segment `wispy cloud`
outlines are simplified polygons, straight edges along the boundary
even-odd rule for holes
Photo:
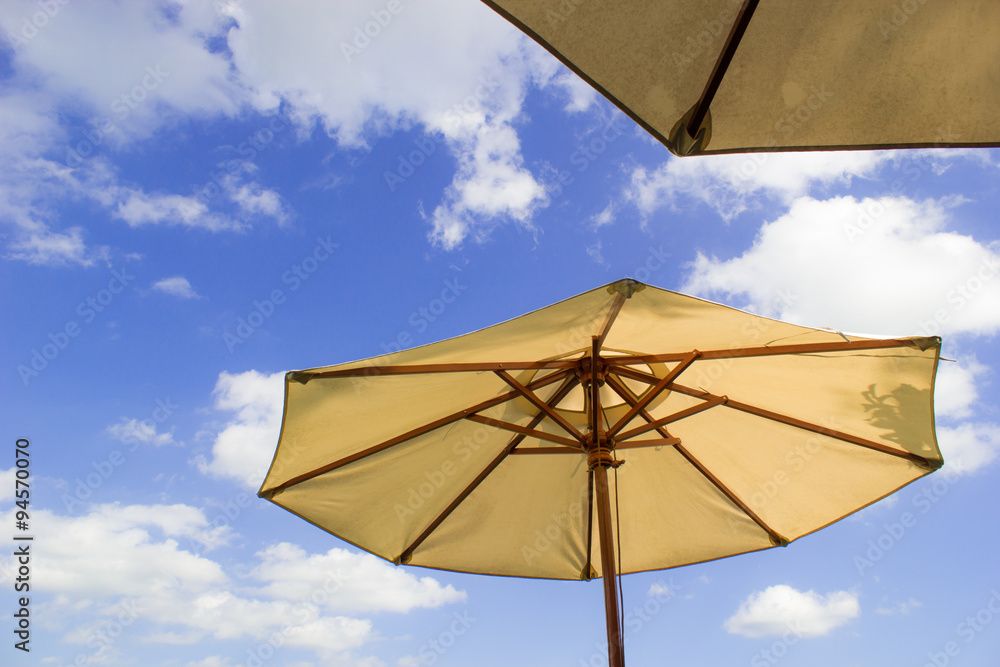
[[[192,287],[189,281],[184,276],[174,276],[162,279],[153,284],[152,289],[173,296],[184,299],[195,299],[200,297]]]

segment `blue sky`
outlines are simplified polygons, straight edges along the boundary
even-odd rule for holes
[[[601,583],[521,581],[395,567],[348,546],[255,496],[278,438],[284,371],[355,360],[480,329],[626,276],[798,323],[872,335],[942,335],[945,343],[936,396],[938,432],[947,467],[881,503],[788,547],[682,569],[624,577],[628,665],[992,666],[1000,650],[996,455],[1000,442],[995,335],[1000,326],[999,151],[965,150],[675,158],[539,48],[478,2],[142,2],[9,0],[0,14],[0,286],[4,301],[3,442],[0,481],[4,531],[14,536],[15,439],[31,441],[32,651],[15,651],[9,628],[2,648],[5,664],[230,667],[241,665],[601,665],[604,630]],[[5,629],[14,610],[12,546],[0,559]]]

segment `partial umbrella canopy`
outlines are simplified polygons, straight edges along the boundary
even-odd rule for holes
[[[483,0],[563,62],[678,156],[742,152],[869,149],[919,147],[1000,146],[1000,37],[1000,4],[992,0],[951,0],[947,3],[912,0],[630,0],[626,2],[585,2],[581,0]]]
[[[336,536],[390,561],[461,572],[559,579],[589,579],[605,572],[595,526],[594,472],[609,467],[609,494],[617,504],[612,526],[622,573],[669,568],[787,544],[858,510],[942,466],[934,431],[933,386],[941,342],[937,337],[871,339],[789,324],[625,279],[469,335],[362,361],[287,373],[281,438],[260,495]]]

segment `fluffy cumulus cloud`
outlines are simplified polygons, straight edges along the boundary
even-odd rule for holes
[[[214,390],[216,410],[234,415],[218,434],[212,447],[211,461],[203,457],[196,460],[200,470],[213,476],[236,479],[248,489],[255,490],[260,486],[271,460],[279,436],[284,396],[284,374],[280,372],[268,375],[253,370],[237,374],[221,373]]]
[[[290,543],[272,545],[257,555],[257,566],[251,564],[249,574],[227,575],[219,563],[188,548],[214,529],[202,510],[188,505],[108,505],[91,506],[84,515],[71,517],[37,509],[33,517],[40,528],[35,545],[46,557],[34,563],[33,590],[37,590],[35,602],[45,609],[46,625],[59,631],[63,647],[83,655],[90,664],[113,661],[117,648],[112,638],[127,630],[127,640],[151,644],[195,644],[205,639],[238,640],[250,646],[269,644],[271,653],[285,647],[310,650],[324,662],[355,664],[351,653],[376,637],[373,621],[363,615],[435,607],[464,600],[465,594],[428,577],[418,578],[373,557],[336,548],[325,554],[310,554]],[[227,660],[219,657],[197,664],[225,666]],[[7,582],[13,571],[4,566],[0,578]]]
[[[653,171],[641,166],[633,170],[630,183],[625,190],[625,199],[634,204],[644,216],[650,216],[661,208],[674,208],[692,201],[710,206],[727,221],[748,210],[759,209],[766,200],[788,205],[795,199],[815,191],[848,184],[854,179],[869,179],[880,175],[884,167],[895,166],[901,175],[889,184],[890,194],[903,195],[910,183],[926,173],[943,174],[957,158],[979,161],[989,159],[976,151],[927,149],[906,151],[854,151],[838,152],[766,153],[681,158],[671,158]]]
[[[753,246],[738,256],[725,259],[698,254],[683,290],[706,296],[725,296],[765,315],[809,325],[877,335],[936,335],[968,337],[991,335],[1000,330],[1000,247],[947,229],[956,201],[914,201],[904,197],[867,198],[837,197],[824,201],[802,196],[792,202],[787,213],[761,227]],[[972,417],[978,408],[978,384],[987,381],[991,372],[973,357],[959,356],[958,363],[941,362],[935,390],[936,413],[945,425],[938,425],[939,442],[949,471],[961,474],[973,474],[994,460],[1000,443],[1000,426],[987,422],[951,423]]]
[[[29,19],[40,7],[30,0],[13,0],[0,6],[0,32],[9,36],[13,73],[0,100],[0,148],[7,158],[0,167],[0,221],[13,230],[3,251],[6,258],[36,263],[91,265],[108,251],[102,247],[90,247],[87,230],[65,224],[53,203],[69,197],[90,198],[129,226],[164,224],[218,231],[245,229],[253,216],[284,223],[292,214],[275,191],[255,181],[240,166],[212,184],[196,184],[182,192],[152,192],[123,182],[109,159],[109,152],[124,150],[185,119],[207,119],[279,112],[303,139],[319,126],[343,146],[362,149],[396,130],[419,128],[431,147],[441,141],[456,162],[455,176],[426,215],[431,242],[453,249],[468,238],[483,239],[492,227],[506,220],[530,229],[534,212],[547,203],[543,187],[524,164],[515,124],[529,86],[549,86],[564,93],[567,109],[578,111],[590,107],[594,94],[564,74],[544,52],[482,4],[404,0],[389,11],[384,2],[329,3],[316,0],[289,5],[253,0],[194,3],[54,3],[54,13],[38,28]],[[60,113],[67,107],[93,122],[75,130]]]
[[[404,613],[419,607],[437,607],[445,604],[466,601],[465,593],[454,589],[451,585],[443,586],[436,580],[430,577],[417,578],[377,557],[367,554],[357,554],[344,549],[334,548],[324,554],[307,554],[303,549],[288,543],[272,545],[257,555],[262,562],[250,575],[264,583],[261,591],[277,599],[297,600],[308,598],[312,591],[325,585],[336,588],[337,594],[326,601],[324,608],[331,612],[348,613],[383,611]]]
[[[752,247],[739,256],[727,259],[698,254],[683,289],[701,295],[726,295],[763,314],[812,326],[826,326],[845,331],[888,335],[991,334],[1000,329],[1000,247],[948,230],[952,201],[914,201],[904,197],[865,198],[838,197],[823,201],[803,196],[795,200],[786,214],[762,226]]]
[[[159,128],[181,116],[233,115],[247,95],[234,79],[224,55],[206,48],[206,36],[220,34],[226,24],[207,2],[174,6],[163,3],[48,3],[49,10],[30,0],[13,0],[0,6],[0,32],[5,35],[14,74],[5,81],[0,124],[0,148],[6,157],[0,171],[0,221],[11,228],[5,257],[40,264],[91,265],[107,251],[101,247],[87,248],[87,231],[63,224],[54,204],[68,197],[89,197],[106,207],[113,216],[146,221],[158,217],[190,222],[198,217],[195,211],[178,211],[184,202],[171,195],[155,196],[124,186],[97,154],[103,147],[122,146],[150,136]],[[62,115],[68,107],[94,122],[71,132]]]
[[[633,171],[625,197],[647,216],[664,207],[674,207],[684,200],[692,200],[711,206],[724,218],[728,220],[757,205],[757,197],[769,197],[784,202],[805,194],[816,186],[848,182],[854,177],[870,177],[881,165],[894,158],[890,152],[851,152],[829,153],[808,152],[802,153],[757,154],[678,158],[672,158],[653,171],[640,167]]]
[[[969,417],[972,413],[978,397],[977,381],[990,375],[989,368],[979,363],[975,357],[959,358],[957,362],[943,361],[939,365],[935,383],[935,412],[938,417],[952,418],[956,419]]]
[[[591,97],[553,74],[553,67],[541,50],[479,3],[401,2],[394,13],[383,3],[317,3],[309,8],[309,20],[281,5],[257,0],[230,4],[229,12],[239,26],[228,34],[234,63],[260,110],[285,102],[302,127],[316,122],[346,147],[363,147],[396,130],[418,127],[425,133],[412,154],[402,155],[386,174],[386,188],[393,193],[443,143],[458,164],[454,178],[442,194],[442,201],[427,213],[431,242],[450,250],[468,238],[483,239],[496,224],[507,221],[530,228],[533,213],[546,202],[544,188],[524,165],[515,125],[528,85],[550,83],[567,91],[572,109],[587,108]],[[294,30],[296,40],[280,39]]]
[[[812,637],[825,635],[860,615],[860,606],[856,594],[845,591],[836,591],[824,596],[812,591],[802,592],[786,585],[776,585],[751,595],[743,601],[734,615],[725,621],[724,627],[729,633],[754,638],[769,636],[782,636],[789,633],[798,637]]]
[[[944,471],[960,475],[974,473],[993,462],[1000,451],[1000,426],[992,423],[982,423],[971,422],[953,426],[939,426],[937,430],[939,445],[945,460]]]

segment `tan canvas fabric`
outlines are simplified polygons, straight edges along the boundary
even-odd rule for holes
[[[726,402],[668,423],[666,429],[681,445],[627,447],[664,436],[652,430],[620,440],[614,457],[625,462],[609,475],[623,573],[665,568],[766,548],[801,537],[866,506],[942,465],[934,431],[933,386],[940,344],[935,338],[898,339],[887,343],[779,322],[685,295],[621,280],[512,320],[464,336],[368,360],[289,373],[281,438],[260,494],[335,535],[387,559],[454,571],[564,579],[588,578],[601,572],[596,515],[591,515],[587,453],[544,439],[544,434],[571,441],[574,436],[548,416],[534,426],[535,435],[519,436],[496,421],[524,428],[538,421],[539,409],[491,369],[500,364],[526,387],[562,371],[557,368],[517,368],[525,362],[548,360],[577,365],[617,311],[604,340],[601,357],[702,354],[646,407],[649,420],[660,420],[724,395]],[[678,365],[678,360],[634,360],[628,366],[649,379],[617,378],[636,398]],[[579,384],[556,405],[556,412],[584,436],[590,429]],[[607,383],[601,390],[605,430],[623,418],[630,407]],[[496,465],[449,514],[447,510],[495,460]],[[538,399],[548,402],[562,382],[536,388]],[[648,422],[638,414],[618,432],[620,437]],[[463,363],[493,365],[467,370],[427,365]],[[468,409],[513,392],[517,396],[475,411]],[[509,456],[500,456],[514,437],[524,437]],[[463,418],[476,413],[489,424]]]
[[[954,0],[950,2],[899,2],[895,0],[817,0],[808,2],[761,0],[710,108],[710,139],[696,154],[768,150],[848,149],[917,146],[1000,146],[1000,43],[995,30],[1000,23],[1000,4],[989,0]],[[666,145],[676,147],[671,137],[677,123],[699,100],[739,12],[743,0],[631,0],[627,3],[581,2],[577,0],[485,0],[493,7],[576,71]]]

